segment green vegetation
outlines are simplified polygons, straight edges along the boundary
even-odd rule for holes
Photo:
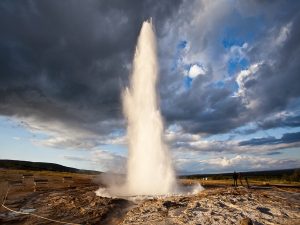
[[[289,175],[290,174],[283,174],[281,179],[289,182],[300,182],[300,169],[295,169],[297,170],[294,170],[293,174]]]
[[[276,170],[270,171],[264,171],[246,172],[242,172],[241,171],[242,177],[246,177],[250,180],[254,182],[256,181],[261,182],[266,182],[286,184],[290,184],[300,182],[300,168],[295,168],[297,169]],[[180,176],[180,178],[185,179],[198,179],[202,180],[207,178],[208,180],[215,181],[226,181],[231,182],[232,180],[232,173],[224,173],[222,174],[197,174],[184,176]]]

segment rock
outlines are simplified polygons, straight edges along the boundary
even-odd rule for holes
[[[242,219],[239,224],[242,225],[253,225],[252,220],[250,218],[246,217],[247,218]]]
[[[163,206],[167,208],[173,207],[178,205],[178,203],[170,201],[167,201],[163,203]]]
[[[96,204],[96,202],[91,202],[90,205],[92,207],[94,207]]]
[[[162,205],[168,209],[172,207],[178,207],[183,206],[183,204],[179,202],[171,201],[165,201]]]
[[[80,207],[79,210],[81,214],[83,214],[87,211],[82,207]]]

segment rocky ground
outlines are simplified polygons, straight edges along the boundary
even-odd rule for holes
[[[52,219],[75,224],[139,224],[143,225],[150,224],[235,224],[249,224],[250,220],[254,224],[258,225],[263,224],[300,224],[300,193],[292,189],[286,189],[284,190],[276,188],[265,189],[259,188],[254,189],[225,187],[219,188],[209,188],[196,195],[190,196],[177,196],[139,200],[134,200],[116,199],[99,197],[95,195],[96,186],[87,186],[85,187],[77,187],[72,189],[50,190],[46,190],[34,192],[18,192],[18,194],[9,193],[5,205],[12,209],[26,213],[30,213]],[[0,211],[0,224],[60,224],[31,215],[23,215],[8,211],[2,207]]]
[[[179,197],[171,197],[163,199],[147,200],[139,203],[138,206],[129,211],[121,224],[198,224],[238,224],[251,220],[253,224],[300,224],[300,194],[296,193],[279,190],[261,190],[241,188],[226,188],[208,189],[195,196]]]

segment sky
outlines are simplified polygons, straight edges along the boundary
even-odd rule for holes
[[[300,2],[291,0],[284,1],[238,0],[153,0],[64,0],[1,0],[0,7],[0,158],[44,162],[51,162],[82,169],[121,172],[126,170],[127,145],[126,126],[122,110],[121,93],[128,84],[137,38],[143,21],[151,17],[156,30],[159,62],[159,78],[157,90],[160,97],[160,108],[165,124],[164,138],[169,148],[177,174],[212,173],[300,168]]]

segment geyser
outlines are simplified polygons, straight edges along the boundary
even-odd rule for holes
[[[186,188],[177,186],[175,175],[172,165],[167,146],[164,142],[163,134],[164,130],[162,119],[158,104],[158,97],[156,93],[156,86],[158,75],[158,66],[156,48],[156,41],[152,20],[144,22],[140,32],[134,56],[132,73],[130,79],[130,86],[125,89],[122,96],[124,113],[128,123],[127,132],[129,148],[128,156],[126,180],[121,184],[119,179],[109,175],[102,177],[102,183],[107,184],[108,188],[99,188],[96,192],[97,195],[105,197],[119,197],[144,196],[150,196],[176,194],[195,194],[203,189],[200,184]]]
[[[158,67],[156,47],[156,38],[151,20],[143,22],[135,52],[133,64],[133,69],[129,87],[125,89],[122,96],[124,113],[128,123],[127,131],[128,135],[129,147],[126,182],[125,187],[127,194],[132,195],[162,195],[175,192],[176,186],[176,179],[168,149],[164,142],[163,133],[164,129],[161,115],[158,104],[158,97],[156,93],[156,86],[158,74]]]

